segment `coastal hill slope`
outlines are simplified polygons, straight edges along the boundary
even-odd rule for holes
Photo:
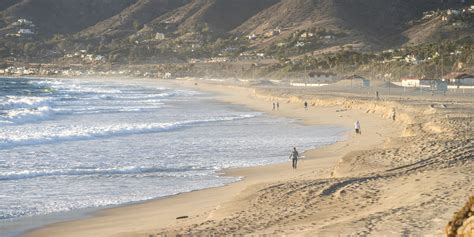
[[[176,30],[182,33],[193,31],[199,26],[204,24],[208,26],[213,33],[221,35],[229,33],[255,15],[264,10],[279,2],[278,0],[195,0],[154,21],[155,24],[166,23],[177,25]]]
[[[251,44],[257,48],[265,48],[287,39],[296,32],[311,29],[319,29],[344,35],[321,47],[332,47],[346,45],[362,45],[361,49],[372,50],[399,47],[409,43],[420,44],[442,39],[457,37],[474,32],[472,23],[467,23],[465,27],[453,29],[452,22],[442,22],[440,16],[427,22],[421,20],[429,11],[438,12],[448,9],[458,9],[474,4],[474,0],[339,0],[167,0],[5,0],[0,2],[0,37],[13,33],[16,34],[19,29],[12,26],[20,19],[27,19],[35,24],[34,32],[38,39],[47,41],[56,35],[61,35],[67,39],[74,39],[78,41],[99,42],[93,39],[108,38],[107,42],[114,39],[123,41],[119,47],[133,47],[128,39],[144,28],[150,32],[166,34],[167,38],[175,39],[188,33],[209,34],[211,41],[220,38],[246,37],[255,33],[258,37]],[[268,37],[264,35],[276,30],[280,33]]]
[[[106,35],[106,36],[113,37],[127,36],[136,33],[137,28],[149,23],[162,15],[185,5],[190,1],[184,0],[137,0],[129,4],[118,14],[116,14],[111,17],[97,23],[78,33],[82,37],[90,37]]]
[[[48,37],[57,34],[72,34],[83,30],[98,23],[121,13],[127,7],[137,0],[82,0],[78,1],[72,0],[7,0],[0,3],[1,14],[0,20],[9,25],[21,18],[27,19],[34,22],[40,34],[44,37]]]
[[[442,1],[436,0],[416,1],[412,0],[406,1],[380,0],[345,0],[341,1],[325,0],[321,1],[303,0],[283,0],[278,3],[256,15],[233,31],[239,33],[264,32],[274,28],[282,28],[292,32],[296,30],[302,30],[312,27],[319,27],[342,31],[352,36],[352,41],[360,41],[373,46],[384,46],[389,47],[395,45],[400,45],[410,40],[404,32],[417,25],[408,25],[408,22],[421,18],[424,12],[450,8],[455,8],[461,6],[460,1]]]

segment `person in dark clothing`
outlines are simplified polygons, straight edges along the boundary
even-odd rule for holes
[[[292,161],[292,168],[295,169],[297,168],[297,162],[299,157],[299,153],[297,151],[295,147],[294,148],[289,157]]]
[[[304,106],[305,110],[308,110],[308,104],[306,100],[304,103]]]

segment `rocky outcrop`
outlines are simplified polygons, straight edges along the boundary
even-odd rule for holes
[[[471,196],[469,200],[462,209],[458,212],[456,212],[453,218],[446,227],[445,231],[445,235],[449,237],[456,237],[454,236],[463,237],[474,237],[474,196]]]

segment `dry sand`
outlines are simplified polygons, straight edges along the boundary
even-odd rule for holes
[[[308,125],[327,124],[348,127],[348,140],[326,147],[307,152],[297,171],[293,171],[288,163],[227,171],[227,175],[244,176],[244,180],[227,186],[182,194],[167,198],[100,211],[92,217],[70,222],[55,224],[31,232],[25,235],[29,237],[110,236],[165,236],[186,235],[196,236],[249,235],[342,236],[388,236],[415,235],[440,236],[452,213],[461,207],[470,195],[474,194],[473,175],[474,167],[473,124],[474,104],[472,97],[446,98],[413,97],[408,100],[390,100],[378,101],[357,95],[351,96],[338,90],[332,94],[278,87],[239,87],[226,85],[204,84],[194,85],[194,81],[184,81],[177,84],[217,93],[220,100],[240,104],[275,115],[299,119]],[[363,135],[352,134],[352,125],[356,119],[361,120]],[[272,101],[280,101],[280,111],[272,111]],[[311,104],[309,111],[304,111],[302,104],[305,99]],[[397,113],[397,121],[389,119],[393,108]],[[180,215],[188,218],[177,220]]]

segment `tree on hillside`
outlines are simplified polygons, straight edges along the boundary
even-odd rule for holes
[[[30,56],[34,55],[37,50],[37,46],[36,43],[30,42],[29,42],[25,44],[23,49],[23,53],[26,55]]]
[[[138,31],[142,28],[140,26],[142,25],[137,21],[139,20],[134,20],[132,24],[134,29],[137,31]]]

